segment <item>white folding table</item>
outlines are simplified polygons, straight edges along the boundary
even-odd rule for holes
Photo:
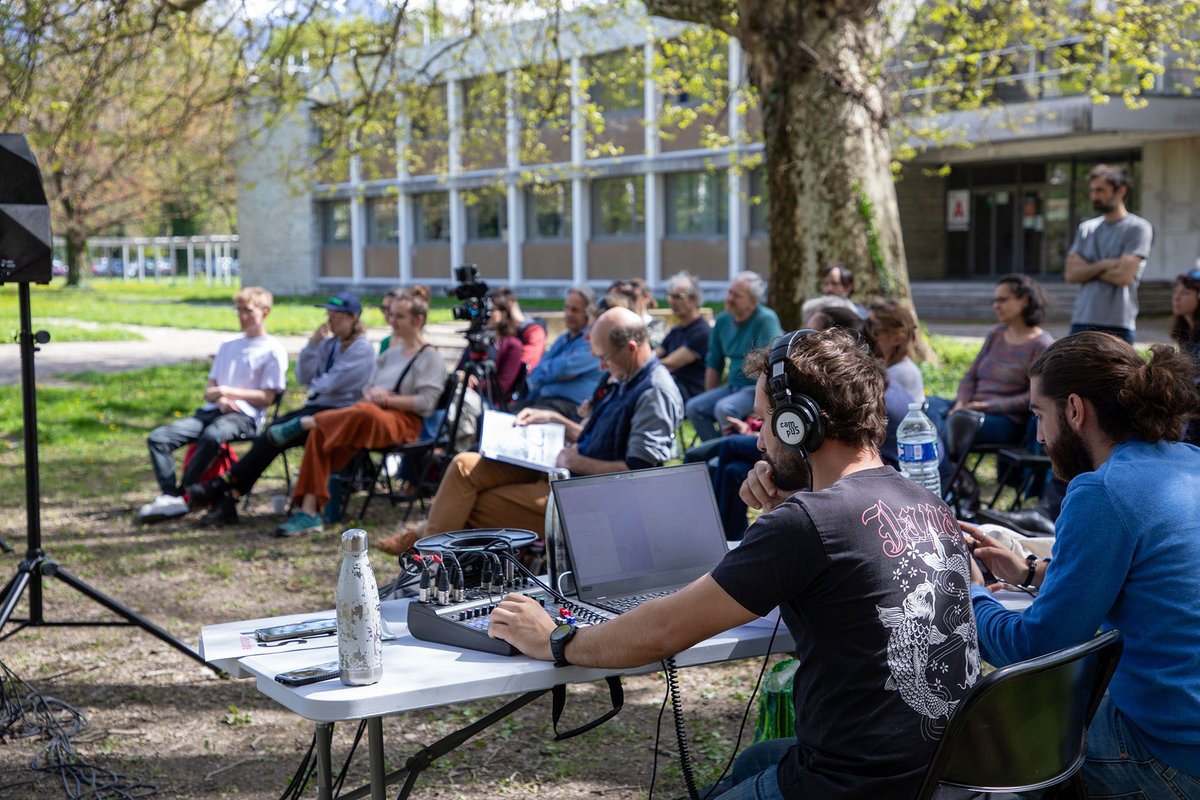
[[[333,635],[267,646],[254,640],[255,628],[333,617],[334,611],[290,615],[206,626],[201,631],[200,652],[204,659],[235,676],[254,676],[258,690],[297,714],[317,723],[318,797],[325,800],[332,797],[331,738],[334,721],[367,720],[370,786],[340,795],[348,800],[360,797],[384,798],[386,785],[405,779],[401,797],[406,797],[420,771],[432,761],[560,684],[590,682],[614,676],[651,672],[660,668],[658,663],[626,670],[604,670],[572,666],[563,668],[522,656],[502,656],[419,641],[407,633],[407,599],[381,603],[385,625],[394,636],[383,643],[383,680],[371,686],[350,687],[335,679],[300,687],[286,687],[273,679],[280,673],[336,660],[336,641]],[[395,713],[511,694],[520,695],[491,713],[410,757],[404,769],[384,775],[382,716]],[[773,653],[791,650],[794,644],[785,626],[777,626],[773,615],[713,637],[675,656],[676,665],[682,667],[764,655],[774,633]]]

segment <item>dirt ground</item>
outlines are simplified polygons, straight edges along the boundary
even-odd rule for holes
[[[280,797],[310,744],[314,726],[259,694],[250,679],[226,680],[139,629],[112,627],[40,627],[25,629],[0,642],[0,661],[39,692],[77,706],[86,716],[87,726],[71,740],[81,758],[157,788],[157,797],[274,799]],[[238,526],[204,530],[185,520],[139,527],[132,512],[145,498],[115,495],[42,510],[44,550],[66,569],[194,646],[204,624],[332,607],[338,565],[337,528],[298,539],[276,539],[266,497],[260,498]],[[420,780],[415,798],[537,797],[552,798],[643,798],[650,785],[656,724],[666,685],[661,673],[625,679],[626,705],[619,717],[581,737],[561,743],[552,742],[549,696],[541,698],[434,765]],[[698,780],[712,780],[733,752],[735,737],[762,662],[753,660],[680,671]],[[497,699],[389,717],[384,726],[389,771],[400,767],[411,752],[503,704]],[[64,797],[58,778],[32,771],[28,765],[43,743],[26,739],[0,740],[0,799]],[[46,620],[111,619],[102,608],[55,579],[45,581]],[[656,797],[676,797],[685,794],[676,759],[678,750],[668,709],[661,726]],[[572,687],[564,725],[577,725],[607,709],[607,688],[600,684]],[[8,505],[0,520],[0,535],[18,550],[0,558],[4,581],[15,572],[24,548],[26,525],[20,506]],[[378,503],[364,525],[374,539],[392,530],[386,503]],[[357,726],[345,723],[335,728],[334,767],[345,758]],[[346,782],[347,789],[366,781],[365,736]],[[380,554],[373,562],[381,583],[395,572],[395,561]],[[747,722],[743,746],[753,738],[754,712]],[[14,617],[28,615],[28,592]],[[316,797],[315,784],[304,795]]]

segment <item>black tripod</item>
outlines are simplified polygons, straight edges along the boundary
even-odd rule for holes
[[[19,283],[20,325],[19,339],[21,363],[25,461],[27,533],[27,551],[15,574],[5,587],[0,605],[0,632],[7,625],[23,593],[29,589],[29,617],[15,620],[16,626],[0,636],[0,642],[27,627],[62,626],[137,626],[203,664],[204,660],[197,652],[163,629],[74,576],[45,554],[41,546],[39,469],[34,371],[35,341],[41,345],[49,341],[49,335],[43,331],[33,334],[31,327],[29,283]],[[44,618],[43,601],[43,579],[47,577],[56,578],[124,619],[111,621],[49,621]],[[219,668],[205,663],[219,675],[225,674]]]

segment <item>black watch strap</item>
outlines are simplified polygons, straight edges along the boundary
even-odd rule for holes
[[[1022,585],[1026,587],[1032,587],[1034,578],[1036,573],[1036,568],[1039,558],[1035,555],[1031,554],[1026,558],[1028,565],[1028,572]]]
[[[550,645],[555,667],[570,666],[565,654],[565,647],[574,637],[577,632],[577,628],[569,623],[565,623],[555,628],[550,635]]]

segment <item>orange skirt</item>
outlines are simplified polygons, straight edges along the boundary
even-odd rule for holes
[[[305,443],[302,463],[294,494],[297,505],[307,493],[315,495],[320,507],[329,499],[328,482],[331,473],[341,469],[363,448],[379,448],[416,441],[423,424],[422,418],[411,412],[383,408],[373,403],[361,401],[346,408],[321,411],[314,416],[315,425],[309,433]]]

